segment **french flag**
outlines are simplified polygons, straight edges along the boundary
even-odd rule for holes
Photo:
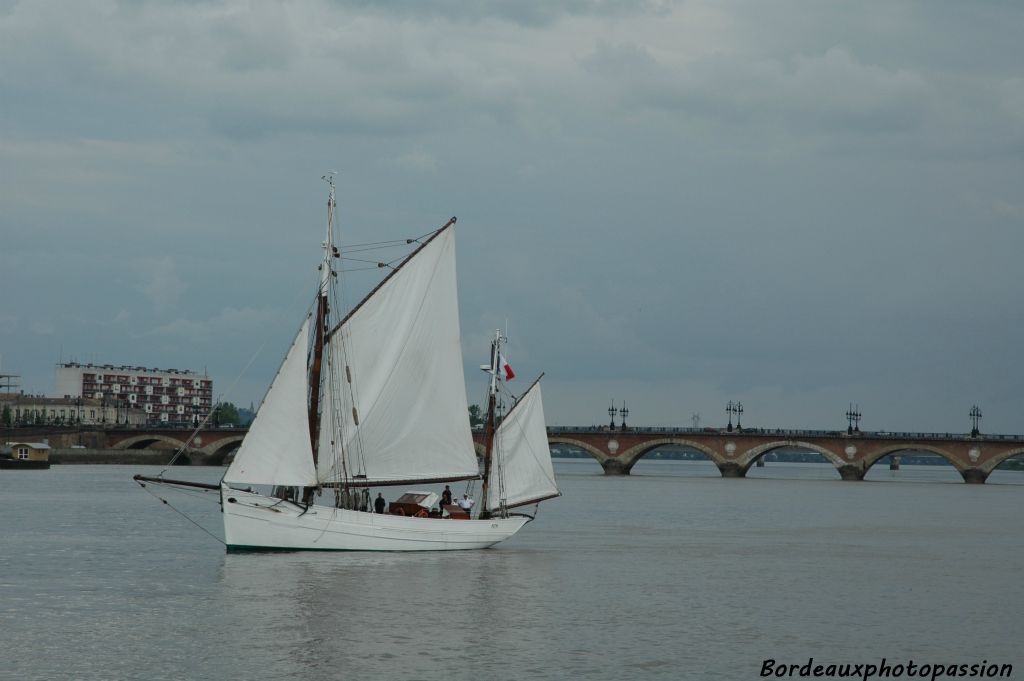
[[[515,374],[511,367],[503,355],[499,355],[499,372],[504,372],[504,380],[507,381],[514,380]]]

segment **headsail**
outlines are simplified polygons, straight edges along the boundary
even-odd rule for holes
[[[487,490],[487,497],[484,501],[486,510],[495,511],[503,505],[508,508],[534,503],[560,495],[555,480],[547,436],[539,378],[519,399],[502,421],[495,433],[495,470]]]
[[[321,434],[320,443],[334,439],[334,457],[320,452],[317,474],[321,483],[378,484],[466,479],[479,475],[467,413],[457,300],[454,230],[450,223],[434,235],[386,279],[329,334],[330,375],[338,389],[331,399],[340,423],[332,438]]]
[[[307,409],[307,352],[309,332],[308,318],[303,324],[266,395],[250,428],[225,476],[225,481],[232,483],[269,484],[288,486],[312,486],[316,484],[316,474],[313,464]]]

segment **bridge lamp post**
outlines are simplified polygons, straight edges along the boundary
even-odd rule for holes
[[[735,410],[735,407],[731,399],[727,404],[728,423],[727,428],[727,432],[732,432],[733,428],[731,418]]]
[[[614,400],[613,400],[608,410],[608,413],[611,419],[609,427],[613,431],[615,428],[615,417],[618,413],[618,409],[614,407]]]
[[[737,422],[736,427],[737,431],[742,431],[741,420],[742,415],[744,411],[743,407],[741,402],[736,402],[735,412],[737,416]]]
[[[859,423],[863,415],[859,411],[859,406],[856,406],[851,403],[846,414],[848,421],[848,435],[851,435],[856,432],[859,433]]]
[[[620,414],[622,419],[621,428],[623,431],[627,430],[626,422],[626,418],[630,412],[626,406],[625,400],[621,409],[620,410]]]
[[[980,435],[979,422],[982,417],[982,413],[977,405],[973,405],[969,413],[972,423],[971,437],[977,437]]]

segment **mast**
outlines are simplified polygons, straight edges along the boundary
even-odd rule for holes
[[[484,469],[481,493],[481,509],[479,515],[481,519],[489,518],[491,514],[486,505],[493,459],[493,447],[496,427],[495,422],[497,384],[498,378],[501,336],[500,330],[497,330],[491,347],[490,377],[487,414],[485,428],[485,440]]]
[[[331,279],[333,272],[331,259],[340,255],[333,243],[333,222],[335,203],[335,187],[332,172],[322,177],[330,186],[327,207],[327,219],[326,234],[322,246],[324,252],[322,261],[319,267],[320,273],[320,282],[315,323],[313,353],[310,365],[309,383],[310,389],[309,412],[309,427],[314,467],[318,463],[319,423],[320,417],[319,412],[321,373],[327,315],[329,311],[328,296]],[[306,488],[304,495],[307,504],[312,500],[313,488]]]

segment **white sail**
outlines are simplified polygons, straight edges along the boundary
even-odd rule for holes
[[[463,370],[457,300],[454,228],[442,229],[405,262],[347,317],[329,339],[330,362],[337,368],[339,391],[332,398],[340,419],[340,445],[344,453],[345,469],[340,468],[340,457],[319,456],[318,475],[321,482],[394,483],[469,478],[479,474],[469,423]]]
[[[516,403],[495,431],[493,473],[488,485],[488,497],[484,502],[487,509],[492,511],[497,509],[503,504],[509,508],[533,503],[560,495],[555,480],[546,430],[540,385],[538,380]]]
[[[232,483],[269,484],[288,486],[316,486],[316,473],[313,462],[307,408],[307,364],[306,359],[309,330],[308,318],[303,324],[262,403],[250,428],[225,476],[226,481]]]

